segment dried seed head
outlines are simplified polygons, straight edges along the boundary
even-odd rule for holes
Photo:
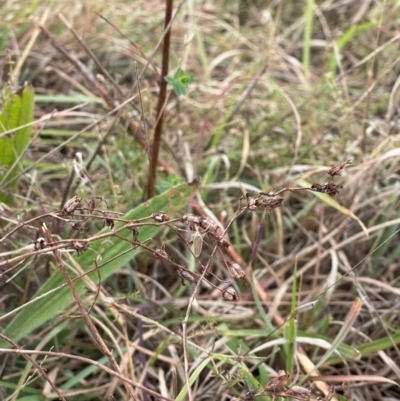
[[[286,384],[290,376],[290,374],[284,370],[280,370],[278,373],[277,377],[274,378],[269,381],[265,387],[265,390],[268,391],[273,394],[276,394],[284,392],[287,390]]]
[[[87,249],[88,248],[86,244],[82,242],[78,241],[74,241],[71,246],[77,253],[79,255],[83,254]]]
[[[111,229],[115,228],[114,227],[114,220],[108,217],[105,217],[103,220],[103,227],[109,227]]]
[[[201,216],[200,219],[200,226],[206,231],[211,234],[216,234],[219,228],[218,224],[213,220],[207,216]]]
[[[166,222],[170,220],[169,216],[164,212],[158,212],[152,216],[156,222]]]
[[[132,230],[133,242],[137,242],[137,238],[139,234],[139,228],[138,228],[134,226],[130,227],[127,227]]]
[[[227,262],[226,264],[229,272],[232,277],[232,278],[239,279],[243,279],[246,275],[244,271],[238,263]]]
[[[268,197],[260,201],[261,205],[261,207],[265,208],[267,210],[272,210],[274,209],[282,206],[283,198],[275,196],[270,196],[272,197]]]
[[[62,210],[62,214],[71,215],[79,206],[81,202],[81,198],[78,198],[75,194],[75,196],[68,200],[65,204]]]
[[[38,237],[34,243],[34,247],[35,251],[37,251],[45,248],[46,245],[45,240],[43,237]]]
[[[240,400],[249,401],[254,401],[255,399],[255,395],[257,392],[258,391],[250,390],[244,390],[240,395]]]
[[[169,255],[167,253],[164,249],[155,249],[154,252],[154,256],[157,258],[161,259],[161,258],[165,259],[169,259]]]
[[[275,379],[279,381],[282,384],[286,384],[290,376],[290,375],[287,371],[283,370],[279,370],[276,378]]]
[[[196,229],[192,236],[193,251],[195,256],[198,257],[200,256],[202,250],[203,242],[203,238],[196,226]]]
[[[256,211],[260,209],[265,209],[270,211],[274,209],[282,206],[283,198],[277,196],[273,193],[259,192],[254,195],[251,193],[246,193],[245,195],[247,202],[247,207],[246,205],[247,210],[252,211]]]
[[[260,203],[258,199],[252,197],[246,196],[247,200],[247,209],[251,211],[257,211],[260,207]]]
[[[219,246],[223,247],[228,248],[230,245],[229,241],[221,237],[216,237],[217,242],[218,246]]]
[[[80,232],[84,230],[84,228],[81,223],[77,222],[73,222],[72,224],[71,222],[71,227],[75,230]]]
[[[339,194],[339,190],[343,188],[342,186],[334,184],[335,183],[329,182],[322,185],[316,183],[312,184],[311,189],[313,191],[318,192],[325,193],[331,196],[335,196],[335,195]]]
[[[341,171],[348,165],[352,163],[352,159],[349,159],[345,161],[332,167],[327,173],[327,174],[331,176],[332,180],[334,176],[339,176],[341,175],[340,172]]]
[[[183,222],[183,223],[191,225],[199,225],[200,223],[200,217],[194,215],[189,213],[185,214],[179,219]]]
[[[198,277],[197,277],[192,273],[189,271],[182,268],[179,268],[177,271],[179,275],[182,279],[182,285],[184,285],[184,280],[185,280],[192,284],[196,284],[198,281]]]
[[[96,197],[92,197],[90,200],[90,201],[87,202],[88,206],[89,214],[92,214],[94,210],[95,210],[97,205],[96,204]]]
[[[291,386],[285,393],[285,395],[298,397],[303,398],[307,400],[309,400],[311,393],[311,389],[306,388],[299,386]]]
[[[223,299],[227,301],[236,301],[239,299],[235,289],[232,287],[228,287],[224,292],[223,290],[222,296],[223,294]]]

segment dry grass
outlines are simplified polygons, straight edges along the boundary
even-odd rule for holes
[[[33,136],[23,162],[25,168],[12,204],[0,206],[0,329],[3,334],[0,352],[0,399],[30,401],[61,398],[69,401],[96,400],[267,400],[274,399],[390,401],[400,399],[399,307],[400,301],[398,232],[400,220],[398,195],[400,120],[398,4],[394,1],[298,2],[234,1],[177,2],[179,9],[171,27],[170,76],[180,67],[195,78],[184,97],[179,97],[168,87],[156,188],[160,195],[150,203],[144,202],[149,169],[148,147],[156,124],[165,4],[159,1],[111,2],[78,1],[73,3],[7,2],[2,8],[7,16],[0,42],[3,87],[32,83],[36,96]],[[270,207],[271,192],[326,183],[344,185],[337,196],[309,190],[282,191],[283,207]],[[164,210],[172,220],[144,220],[137,242],[120,227]],[[87,201],[96,195],[108,203],[82,204],[83,209],[71,216],[62,206],[75,195]],[[190,189],[181,189],[177,200],[174,185],[200,176],[198,191],[189,203]],[[30,310],[42,322],[30,330],[18,317]],[[57,245],[33,252],[33,244],[47,223],[45,242]],[[77,178],[76,152],[81,152],[89,182]],[[193,254],[190,240],[196,231],[204,236],[201,252]],[[350,158],[354,161],[340,171],[341,176],[327,176],[329,168]],[[237,263],[246,273],[245,280],[229,277],[230,263]],[[70,219],[84,219],[84,232],[71,230]],[[231,244],[223,253],[220,242],[224,229]],[[75,299],[63,283],[75,277]],[[101,211],[107,210],[120,231],[114,231]],[[110,260],[133,245],[138,247],[133,254]],[[186,212],[209,219],[187,223]],[[83,255],[76,256],[62,250],[71,247]],[[232,294],[231,285],[240,300],[227,302]],[[44,299],[30,305],[39,290]],[[94,269],[90,276],[81,275],[89,269]]]

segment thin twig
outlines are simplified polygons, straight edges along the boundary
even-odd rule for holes
[[[66,401],[62,394],[60,392],[57,387],[47,373],[45,369],[32,358],[27,354],[22,353],[23,357],[33,365],[47,381],[54,390],[59,397],[60,400],[65,401]],[[0,338],[1,338],[6,341],[13,345],[13,347],[17,350],[21,350],[22,352],[22,348],[20,347],[13,341],[11,339],[0,333]],[[12,351],[16,351],[14,350],[9,350]],[[1,349],[0,352],[1,354]]]
[[[95,366],[109,374],[118,378],[125,384],[138,388],[138,389],[147,391],[148,393],[157,398],[167,401],[175,401],[170,398],[164,396],[126,377],[119,372],[117,372],[98,362],[94,360],[87,358],[79,356],[66,353],[59,352],[45,351],[31,350],[19,349],[8,349],[0,348],[0,354],[30,355],[39,355],[50,356],[60,358],[65,358],[69,359],[76,360]]]
[[[118,364],[115,359],[113,355],[100,335],[95,325],[92,321],[88,312],[85,308],[80,298],[78,293],[61,257],[60,251],[56,250],[52,250],[58,265],[68,285],[84,319],[88,326],[93,336],[94,344],[98,347],[101,352],[105,354],[115,371],[122,375]],[[139,401],[131,385],[124,381],[125,388],[130,395],[135,401]],[[45,227],[44,232],[48,242],[53,242],[52,236],[50,230]]]

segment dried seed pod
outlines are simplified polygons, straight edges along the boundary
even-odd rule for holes
[[[184,284],[184,280],[185,280],[192,284],[196,284],[198,281],[198,276],[197,278],[194,274],[187,270],[182,268],[179,268],[177,271],[179,275],[182,279],[182,285],[186,285]]]
[[[96,204],[96,197],[92,197],[90,200],[90,201],[87,202],[88,206],[89,214],[92,214],[94,210],[95,210],[97,205]]]
[[[232,287],[228,287],[224,292],[223,290],[222,296],[223,294],[223,299],[227,301],[236,301],[239,299],[236,290]]]
[[[331,176],[332,180],[334,176],[339,176],[341,175],[340,172],[341,171],[348,165],[352,163],[352,159],[349,159],[339,164],[333,166],[327,173],[327,174]]]
[[[200,256],[202,250],[203,242],[203,238],[196,226],[196,229],[193,235],[192,236],[193,251],[195,256],[198,257]]]
[[[260,201],[261,207],[267,209],[265,210],[270,210],[270,211],[274,209],[282,206],[283,198],[275,196],[271,196]]]
[[[35,251],[36,251],[44,249],[46,245],[45,240],[43,237],[38,237],[34,243],[34,247]]]
[[[114,220],[108,217],[105,217],[103,220],[103,227],[110,227],[110,229],[113,229],[114,227]]]
[[[260,204],[259,200],[255,197],[251,196],[251,194],[250,193],[246,193],[245,196],[246,196],[247,204],[247,209],[251,211],[256,211],[260,208]]]
[[[277,377],[271,379],[269,383],[265,386],[265,390],[273,394],[278,394],[286,391],[288,389],[287,388],[286,384],[290,376],[290,374],[284,370],[280,370],[278,373]]]
[[[213,220],[207,216],[201,216],[200,219],[200,226],[206,231],[211,234],[216,234],[219,228],[218,224]]]
[[[86,243],[78,241],[74,241],[71,246],[77,253],[79,255],[83,254],[88,248],[86,244]]]
[[[254,401],[255,399],[255,394],[257,394],[257,391],[253,390],[244,390],[240,395],[240,400],[247,401]]]
[[[260,209],[265,209],[270,211],[274,209],[282,206],[283,198],[277,196],[273,193],[259,192],[254,195],[251,193],[246,193],[245,195],[247,202],[247,207],[246,205],[247,210],[252,211],[256,211]]]
[[[228,270],[232,278],[239,279],[243,279],[246,275],[244,271],[238,263],[233,263],[228,261],[226,264]]]
[[[84,229],[81,223],[77,222],[73,222],[75,223],[71,223],[71,227],[75,230],[80,232],[84,230]]]
[[[264,390],[269,392],[274,395],[279,394],[284,392],[288,389],[287,388],[286,384],[290,376],[290,374],[284,370],[279,370],[278,373],[277,377],[271,379],[269,383],[265,386]]]
[[[200,217],[194,215],[189,213],[185,214],[180,218],[180,221],[186,224],[193,225],[199,225],[200,223]]]
[[[133,238],[133,242],[137,242],[139,232],[139,228],[135,226],[129,226],[131,227],[127,227],[132,231]]]
[[[306,388],[299,386],[293,386],[286,390],[285,395],[290,396],[298,397],[307,400],[309,400],[311,395],[311,389]]]
[[[167,253],[164,249],[155,249],[154,252],[154,256],[157,258],[169,259],[169,255]]]
[[[81,202],[81,198],[78,198],[75,194],[75,196],[68,200],[65,204],[62,210],[62,214],[71,215],[74,213],[74,212],[79,206]]]
[[[335,196],[335,195],[339,194],[339,190],[343,188],[342,186],[334,184],[335,183],[329,182],[322,185],[316,183],[312,184],[311,189],[313,191],[318,192],[325,193],[331,196]]]
[[[217,242],[218,246],[219,246],[223,247],[228,248],[230,245],[229,241],[221,237],[216,237]]]
[[[161,211],[161,212],[156,213],[152,216],[156,222],[166,222],[170,220],[169,216],[164,212]]]

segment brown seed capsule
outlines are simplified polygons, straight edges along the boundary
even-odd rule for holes
[[[75,194],[75,196],[67,201],[64,206],[62,210],[62,214],[70,215],[74,213],[74,212],[79,206],[81,202],[81,198],[78,198]]]
[[[303,398],[306,400],[309,400],[310,398],[311,393],[311,389],[306,388],[299,386],[292,386],[285,392],[285,396],[286,395]]]
[[[200,217],[194,215],[189,213],[185,214],[180,218],[181,222],[191,225],[199,225],[200,223]]]
[[[286,384],[290,376],[290,374],[284,370],[280,370],[276,378],[271,379],[269,383],[265,386],[265,390],[270,392],[272,394],[278,394],[286,391],[288,389],[287,388]]]
[[[342,186],[334,184],[335,183],[329,182],[322,185],[316,183],[312,184],[311,189],[313,191],[318,192],[325,193],[331,196],[335,196],[335,195],[339,194],[339,190],[343,188]]]
[[[260,207],[260,203],[258,199],[253,197],[251,197],[249,193],[246,193],[247,205],[247,209],[251,211],[257,211]]]
[[[222,296],[223,294],[223,299],[227,301],[236,301],[238,300],[238,296],[234,288],[232,287],[228,287],[224,292],[223,290]]]
[[[198,278],[192,273],[189,271],[182,268],[179,268],[177,271],[179,275],[182,279],[182,283],[184,286],[184,280],[185,280],[192,284],[196,284],[198,282]]]
[[[34,244],[34,248],[36,251],[39,250],[44,249],[46,245],[45,240],[43,237],[38,237],[40,238],[37,238]]]
[[[92,214],[96,207],[96,197],[92,197],[88,203],[87,201],[88,206],[89,214]]]
[[[203,229],[209,233],[214,234],[216,234],[219,228],[218,224],[213,220],[210,218],[206,216],[201,216],[200,219],[200,225]]]
[[[87,249],[87,245],[85,243],[78,241],[74,241],[71,246],[77,253],[79,255],[83,254]]]
[[[170,220],[169,216],[164,212],[159,212],[155,214],[153,214],[153,217],[156,222],[166,222]]]
[[[157,258],[169,259],[169,255],[167,253],[164,249],[155,249],[154,252],[154,256]]]
[[[348,165],[352,163],[352,159],[351,159],[346,160],[346,161],[336,165],[331,168],[327,173],[327,174],[331,176],[332,180],[334,176],[340,176],[340,172]]]
[[[244,271],[238,263],[227,262],[226,265],[229,272],[232,277],[232,278],[239,279],[243,279],[246,275]]]
[[[271,196],[260,201],[260,206],[268,210],[271,210],[282,206],[283,198],[275,196]]]
[[[71,223],[71,225],[73,229],[78,231],[80,232],[84,230],[84,229],[81,223],[77,222],[73,222],[75,223]]]
[[[139,228],[135,226],[129,226],[131,227],[127,227],[132,231],[133,239],[134,244],[136,241],[137,243],[139,232]]]
[[[114,227],[114,220],[108,217],[106,217],[105,219],[104,217],[103,223],[103,227],[108,226],[106,227],[110,227],[110,229],[113,229]]]

